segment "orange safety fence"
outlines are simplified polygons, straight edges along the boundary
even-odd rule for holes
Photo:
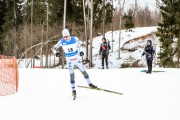
[[[9,56],[0,55],[0,96],[3,96],[16,93],[18,91],[18,87],[19,77],[18,70],[17,59],[15,57]]]

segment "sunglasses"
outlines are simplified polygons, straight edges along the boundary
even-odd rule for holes
[[[64,38],[68,38],[68,36],[64,36]]]

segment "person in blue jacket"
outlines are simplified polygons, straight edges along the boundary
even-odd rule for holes
[[[152,44],[152,42],[153,41],[149,40],[147,41],[147,45],[146,45],[142,54],[142,56],[146,55],[146,58],[148,69],[149,70],[145,73],[151,73],[152,71],[152,63],[153,59],[154,51]]]

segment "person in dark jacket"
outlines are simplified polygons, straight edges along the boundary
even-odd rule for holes
[[[109,70],[108,63],[108,59],[109,51],[111,48],[108,42],[106,42],[106,38],[102,38],[102,42],[100,46],[99,54],[102,58],[102,69],[104,69],[104,59],[105,61],[107,70],[108,68]]]
[[[152,42],[153,41],[149,40],[147,41],[147,45],[146,45],[143,53],[142,54],[143,57],[146,53],[146,58],[148,69],[149,70],[145,73],[151,73],[152,71],[152,64],[154,52],[152,44]]]

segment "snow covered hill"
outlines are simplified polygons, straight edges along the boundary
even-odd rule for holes
[[[121,50],[120,55],[121,59],[118,59],[119,41],[119,31],[114,31],[113,34],[113,53],[111,49],[110,51],[109,60],[109,68],[112,69],[116,69],[122,67],[122,64],[130,64],[130,65],[135,62],[137,62],[138,66],[143,67],[141,66],[146,66],[146,62],[144,57],[141,57],[141,55],[144,49],[144,47],[146,44],[147,40],[152,40],[153,45],[156,52],[154,63],[154,67],[160,67],[157,65],[157,55],[159,52],[159,43],[158,39],[155,34],[156,31],[157,33],[157,27],[139,27],[141,28],[136,28],[131,32],[127,32],[126,30],[122,30],[121,33],[121,39],[120,44]],[[102,36],[98,36],[93,39],[93,61],[94,67],[91,69],[96,69],[100,67],[101,67],[101,61],[98,54],[99,52],[99,48],[102,41]],[[112,49],[112,31],[110,31],[106,33],[105,36],[110,42],[111,47]],[[88,68],[88,64],[86,67]],[[86,58],[86,56],[83,57]]]
[[[124,69],[111,69],[107,70],[95,69],[88,69],[87,71],[93,83],[99,86],[99,87],[120,92],[124,95],[119,95],[108,93],[101,91],[79,88],[77,86],[77,94],[78,98],[74,101],[71,96],[71,91],[69,78],[69,74],[68,70],[62,69],[19,69],[19,90],[17,94],[0,97],[0,120],[180,120],[180,92],[180,79],[179,75],[180,73],[180,69],[173,69],[155,68],[154,70],[166,71],[157,73],[147,74],[140,71],[144,68],[128,68]],[[78,70],[75,70],[76,81],[76,85],[83,85],[88,86],[82,75]]]

